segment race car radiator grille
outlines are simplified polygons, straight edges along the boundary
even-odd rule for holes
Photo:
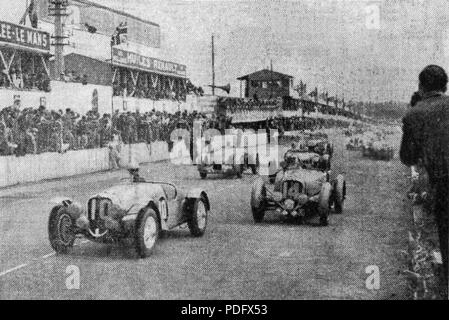
[[[94,221],[101,220],[105,217],[108,216],[109,211],[112,206],[112,202],[110,199],[97,197],[98,198],[91,198],[88,202],[88,210],[89,220]]]
[[[282,186],[283,194],[284,198],[295,198],[302,193],[303,189],[303,186],[301,182],[297,181],[293,181],[289,180],[290,181],[284,181]]]

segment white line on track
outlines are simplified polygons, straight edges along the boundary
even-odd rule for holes
[[[29,265],[30,264],[26,263],[4,271],[0,273],[0,277],[4,276],[12,272],[23,268]],[[56,255],[56,252],[53,252],[42,256],[41,257],[40,259],[46,259]],[[84,240],[79,243],[79,244],[83,244],[89,242],[89,240]],[[38,261],[39,259],[40,258],[36,258],[32,260],[34,261]]]
[[[53,252],[48,254],[47,254],[41,257],[42,259],[46,259],[50,257],[55,255],[57,253]]]
[[[22,264],[20,265],[15,267],[7,270],[0,273],[0,277],[17,270],[27,266],[29,264]]]

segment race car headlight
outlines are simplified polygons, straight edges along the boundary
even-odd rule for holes
[[[286,199],[284,202],[284,206],[286,210],[293,210],[295,206],[295,201],[291,199]]]

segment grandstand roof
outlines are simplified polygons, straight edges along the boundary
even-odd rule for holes
[[[273,81],[289,78],[287,79],[293,78],[293,76],[266,69],[262,69],[253,73],[237,78],[237,80],[253,80],[266,81],[275,80]]]

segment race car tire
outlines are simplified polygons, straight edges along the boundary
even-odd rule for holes
[[[332,188],[331,183],[327,182],[322,185],[318,203],[318,208],[320,221],[320,225],[323,226],[327,226],[329,222],[330,200]]]
[[[51,246],[57,253],[62,254],[66,254],[71,247],[72,249],[76,236],[74,229],[75,225],[71,217],[67,211],[66,213],[66,207],[60,205],[54,207],[51,212],[49,218],[48,226],[48,230],[49,238]]]
[[[199,172],[200,176],[201,179],[205,179],[207,176],[207,172],[203,171],[201,171]]]
[[[256,223],[258,223],[262,222],[264,217],[265,211],[266,193],[266,189],[264,181],[261,178],[256,180],[252,187],[251,198],[251,207],[253,218]]]
[[[191,235],[195,237],[200,237],[204,235],[206,229],[208,216],[208,212],[206,203],[205,199],[201,197],[202,198],[192,199],[193,204],[192,206],[192,210],[187,221],[187,222]]]
[[[334,187],[334,209],[336,214],[342,214],[343,212],[344,202],[346,194],[346,182],[344,179],[343,174],[342,176],[341,174],[337,176]]]
[[[153,253],[156,243],[160,235],[161,228],[159,218],[155,211],[151,208],[147,208],[139,213],[136,219],[135,230],[135,244],[137,253],[140,258],[145,258],[149,256]]]

